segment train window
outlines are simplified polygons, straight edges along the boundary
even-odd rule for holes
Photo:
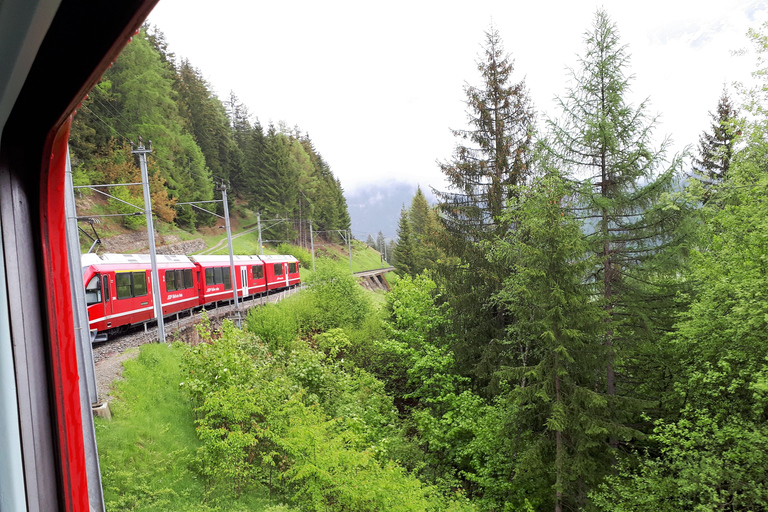
[[[263,267],[260,265],[254,265],[252,268],[252,278],[255,279],[263,279]]]
[[[132,289],[131,278],[131,274],[127,272],[117,272],[116,275],[116,281],[117,299],[124,299],[129,298],[133,296]]]
[[[176,279],[176,271],[172,270],[166,270],[165,273],[166,287],[166,291],[173,291],[177,290]]]
[[[192,288],[194,287],[193,274],[192,270],[190,269],[185,269],[183,272],[184,288],[187,289]]]
[[[103,287],[104,301],[109,303],[110,299],[109,277],[105,275],[104,277],[103,275]]]
[[[210,285],[215,284],[214,277],[214,269],[212,268],[206,268],[205,271],[205,279],[206,285]]]
[[[231,279],[230,269],[226,267],[223,267],[222,270],[223,278],[223,282],[225,286],[225,290],[229,290],[232,288]]]
[[[147,295],[147,287],[146,272],[133,272],[133,292],[135,297]]]
[[[214,268],[214,282],[215,284],[219,284],[223,283],[223,280],[222,267],[218,267]]]
[[[291,273],[296,273],[297,271],[297,263],[293,262],[294,263],[289,263],[288,268],[288,272]]]
[[[275,276],[282,276],[283,274],[283,269],[282,264],[277,263],[275,264],[274,265],[274,272]]]
[[[88,306],[94,304],[102,302],[101,289],[101,280],[99,275],[96,275],[90,280],[86,286],[85,294],[86,298],[86,302]]]

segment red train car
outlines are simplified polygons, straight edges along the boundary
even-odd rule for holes
[[[138,254],[108,254],[101,257],[91,254],[82,256],[86,300],[90,329],[101,333],[118,331],[123,328],[149,321],[155,318],[150,256]],[[186,256],[170,255],[157,255],[157,261],[163,314],[168,315],[194,307],[199,304],[197,268]]]
[[[235,264],[239,266],[238,275],[238,288],[239,296],[244,298],[261,295],[267,292],[267,281],[262,260],[257,256],[236,256]]]
[[[278,290],[297,286],[300,282],[300,268],[298,259],[289,255],[263,255],[258,257],[263,261],[268,290]]]
[[[221,301],[233,299],[232,280],[229,256],[203,255],[198,256],[192,256],[191,259],[196,267],[199,277],[199,283],[198,292],[200,305]],[[235,273],[238,274],[238,267],[236,263],[235,268]]]

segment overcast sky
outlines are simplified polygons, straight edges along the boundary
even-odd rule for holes
[[[621,39],[632,57],[629,72],[635,75],[631,99],[635,103],[650,98],[650,113],[660,115],[656,136],[672,135],[676,150],[697,142],[699,134],[709,126],[708,111],[714,111],[724,84],[747,80],[756,63],[754,57],[733,57],[732,51],[750,46],[745,34],[750,27],[758,28],[768,17],[768,2],[744,0],[647,0],[643,2],[574,0],[539,2],[469,0],[465,2],[412,0],[380,2],[295,0],[291,2],[258,2],[247,0],[162,0],[148,19],[165,33],[171,50],[201,70],[221,100],[227,98],[231,89],[263,124],[283,122],[307,132],[348,192],[372,183],[398,181],[445,189],[436,161],[449,159],[456,142],[449,130],[466,126],[464,85],[481,85],[476,63],[481,53],[484,34],[491,24],[499,31],[505,48],[515,61],[514,81],[524,78],[539,116],[558,117],[553,98],[566,95],[568,68],[577,66],[577,55],[584,52],[584,33],[591,28],[596,8],[603,6],[617,25]]]

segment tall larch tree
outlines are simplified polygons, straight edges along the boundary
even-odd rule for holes
[[[655,119],[648,116],[646,101],[634,108],[627,99],[632,78],[625,73],[629,63],[626,46],[621,44],[617,30],[605,11],[597,10],[591,31],[585,34],[586,51],[580,59],[580,69],[572,71],[571,86],[565,97],[558,100],[563,115],[559,121],[551,121],[554,153],[571,178],[581,184],[577,210],[585,221],[592,252],[598,261],[586,279],[600,284],[599,296],[606,315],[601,336],[605,351],[605,367],[601,384],[608,396],[642,394],[629,383],[639,381],[634,357],[642,352],[643,343],[651,341],[670,328],[674,313],[675,279],[674,252],[685,232],[680,225],[680,205],[668,209],[662,201],[677,177],[678,157],[668,165],[664,158],[668,140],[655,149],[651,138]],[[617,366],[628,383],[622,390],[617,383]],[[618,415],[627,408],[613,404]],[[616,447],[618,441],[614,437],[611,444]]]
[[[493,341],[501,338],[508,320],[501,308],[487,306],[487,299],[498,291],[507,269],[489,263],[478,243],[505,234],[510,226],[502,214],[515,186],[523,181],[528,173],[534,124],[534,113],[524,82],[512,82],[513,62],[505,52],[498,31],[492,28],[486,32],[482,58],[476,63],[482,79],[481,87],[465,86],[468,128],[451,131],[459,141],[451,159],[439,165],[450,185],[450,191],[436,191],[440,216],[444,229],[439,244],[449,257],[439,268],[436,279],[444,289],[456,314],[453,324],[457,341],[455,351],[463,373],[486,380],[499,365],[499,346]]]

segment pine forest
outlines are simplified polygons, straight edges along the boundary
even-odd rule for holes
[[[309,246],[310,221],[315,231],[349,230],[350,220],[341,184],[307,134],[296,127],[262,126],[233,92],[224,100],[216,97],[200,70],[183,58],[178,62],[159,30],[145,25],[127,46],[80,107],[73,121],[70,144],[75,185],[108,185],[140,182],[139,167],[130,152],[133,146],[153,144],[148,163],[154,215],[161,221],[189,231],[214,224],[215,217],[188,203],[221,199],[214,191],[223,184],[236,199],[229,204],[230,210],[241,204],[261,214],[263,219],[289,219],[264,230],[268,239]],[[120,215],[125,229],[141,228],[145,223],[141,217],[131,216],[136,210],[126,203],[143,204],[141,187],[109,187],[109,214]],[[198,206],[224,214],[220,203],[212,207],[203,203]]]

